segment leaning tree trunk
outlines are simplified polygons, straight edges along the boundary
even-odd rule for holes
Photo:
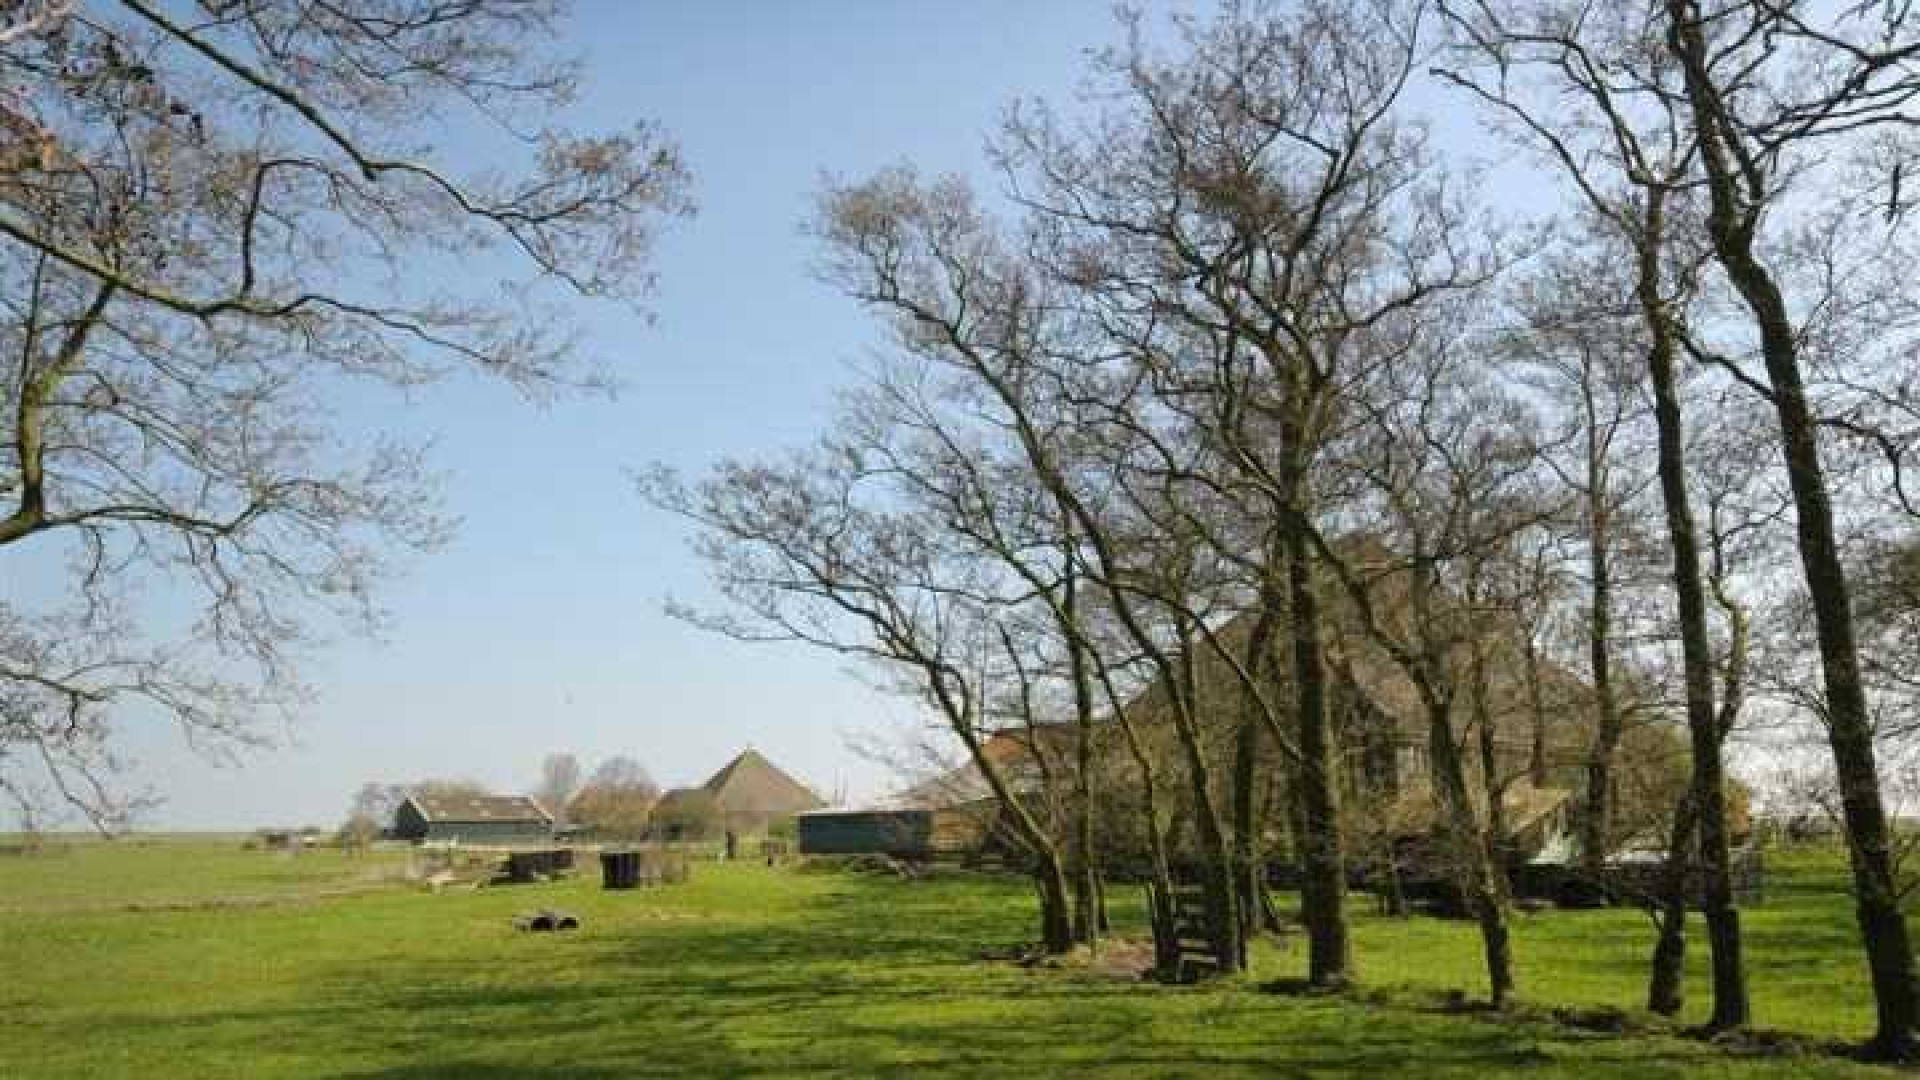
[[[1657,936],[1650,964],[1647,1001],[1647,1008],[1657,1014],[1670,1017],[1678,1014],[1684,1004],[1684,969],[1686,950],[1686,921],[1690,900],[1690,871],[1694,861],[1695,814],[1693,792],[1684,792],[1676,809],[1668,844],[1666,860],[1657,883],[1657,894],[1653,899]]]
[[[1210,772],[1196,731],[1190,722],[1176,725],[1177,734],[1185,752],[1195,805],[1193,819],[1202,857],[1201,885],[1205,893],[1210,927],[1212,931],[1215,960],[1221,973],[1237,972],[1245,968],[1245,941],[1237,909],[1232,845],[1210,788]]]
[[[1149,860],[1149,914],[1155,949],[1155,974],[1169,979],[1177,970],[1179,958],[1172,905],[1173,880],[1165,834],[1162,830],[1159,807],[1159,786],[1152,758],[1108,673],[1102,668],[1097,673],[1107,701],[1141,777],[1142,822]]]
[[[1696,856],[1694,848],[1698,824],[1693,791],[1684,792],[1676,809],[1668,846],[1668,854],[1655,899],[1658,935],[1652,961],[1648,996],[1649,1010],[1667,1016],[1677,1015],[1684,1002],[1685,923],[1691,895],[1690,879]],[[1722,695],[1716,720],[1717,736],[1723,743],[1734,727],[1744,703],[1750,632],[1749,613],[1725,588],[1724,569],[1716,537],[1714,571],[1709,577],[1710,589],[1728,619],[1728,643]]]
[[[1266,891],[1266,852],[1261,844],[1263,778],[1260,770],[1261,730],[1263,722],[1270,719],[1255,685],[1263,683],[1272,688],[1272,645],[1275,630],[1283,614],[1279,588],[1263,584],[1257,615],[1248,636],[1240,666],[1246,681],[1242,686],[1239,726],[1236,734],[1233,782],[1233,806],[1236,859],[1236,896],[1243,935],[1250,938],[1264,928],[1277,925],[1277,920],[1269,917],[1271,904]]]
[[[1471,907],[1480,932],[1492,1006],[1503,1010],[1511,1001],[1515,986],[1506,909],[1498,883],[1489,837],[1475,813],[1462,761],[1452,735],[1450,702],[1429,701],[1429,753],[1432,757],[1444,827],[1452,842],[1455,876]]]
[[[1733,907],[1722,744],[1715,708],[1713,660],[1707,632],[1706,596],[1700,566],[1700,548],[1686,484],[1683,422],[1675,372],[1677,333],[1661,293],[1660,253],[1664,234],[1665,190],[1648,188],[1643,237],[1637,255],[1636,294],[1649,335],[1648,368],[1654,396],[1658,446],[1657,467],[1667,527],[1681,641],[1698,844],[1703,878],[1703,907],[1712,955],[1714,1002],[1710,1025],[1717,1029],[1739,1027],[1751,1022],[1737,910]]]
[[[936,698],[998,804],[1001,824],[1033,856],[1035,883],[1041,901],[1042,941],[1047,952],[1059,955],[1070,951],[1074,945],[1069,888],[1060,848],[1018,791],[1009,782],[999,762],[985,752],[972,719],[973,712],[942,684],[936,683],[934,689]]]
[[[1204,892],[1217,967],[1222,974],[1243,971],[1246,962],[1245,939],[1241,933],[1236,901],[1233,852],[1227,826],[1214,796],[1211,769],[1196,721],[1195,669],[1195,644],[1190,634],[1183,634],[1178,665],[1178,685],[1169,688],[1172,701],[1173,727],[1184,758],[1191,791],[1193,823],[1202,861],[1200,884]]]
[[[1801,372],[1796,333],[1776,281],[1755,255],[1756,214],[1741,211],[1742,180],[1731,158],[1741,137],[1715,87],[1695,5],[1687,0],[1668,0],[1669,46],[1681,62],[1696,127],[1701,131],[1700,147],[1710,203],[1708,230],[1715,256],[1755,319],[1778,424],[1782,453],[1795,506],[1798,548],[1813,613],[1822,665],[1829,741],[1835,764],[1852,863],[1857,914],[1877,1005],[1875,1049],[1885,1056],[1907,1059],[1920,1052],[1920,1007],[1912,947],[1897,888],[1869,713],[1862,684],[1848,586],[1839,554],[1831,504],[1819,450],[1817,432]]]

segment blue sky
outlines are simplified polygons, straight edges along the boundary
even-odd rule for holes
[[[679,523],[648,509],[633,495],[625,470],[658,459],[693,470],[717,457],[803,442],[823,425],[834,389],[875,333],[861,313],[809,275],[815,249],[799,229],[825,173],[855,176],[907,159],[930,171],[976,170],[1000,108],[1020,93],[1064,98],[1079,79],[1084,49],[1114,40],[1106,3],[636,3],[584,0],[574,13],[570,45],[587,60],[587,90],[567,121],[579,129],[621,128],[640,116],[660,122],[683,146],[701,212],[663,237],[653,326],[620,310],[584,310],[589,343],[627,379],[620,398],[530,407],[502,386],[466,381],[359,406],[352,427],[432,439],[449,510],[464,521],[453,545],[412,565],[384,597],[393,619],[380,642],[337,638],[306,671],[319,696],[279,747],[222,767],[195,756],[170,728],[130,724],[124,748],[139,762],[136,776],[167,800],[148,822],[155,827],[213,828],[337,821],[361,781],[469,775],[507,791],[529,788],[547,751],[570,750],[588,764],[615,752],[635,755],[666,785],[697,782],[749,744],[826,793],[872,794],[889,786],[887,772],[847,748],[847,733],[899,731],[920,721],[907,705],[872,691],[835,659],[796,647],[739,645],[692,630],[661,613],[666,596],[700,600],[708,593]]]

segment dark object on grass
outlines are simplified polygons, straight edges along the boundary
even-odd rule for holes
[[[1156,887],[1149,885],[1149,910],[1164,911],[1167,917],[1155,933],[1168,935],[1167,940],[1157,942],[1156,950],[1162,975],[1178,983],[1194,983],[1219,974],[1221,969],[1218,941],[1218,913],[1213,911],[1203,888],[1189,884],[1175,884],[1170,895],[1160,896]],[[1171,970],[1163,969],[1170,960]]]
[[[574,852],[570,849],[549,850],[517,851],[507,855],[505,875],[507,881],[521,884],[553,879],[574,868]]]
[[[639,886],[640,872],[640,853],[636,851],[607,851],[600,854],[603,874],[603,889],[631,889]]]
[[[680,852],[627,850],[623,851],[605,851],[600,854],[603,876],[603,887],[607,889],[631,889],[639,887],[681,883],[688,880],[690,867],[686,856]]]
[[[578,918],[571,913],[552,909],[542,909],[533,913],[519,916],[512,921],[516,929],[524,931],[561,931],[578,929],[580,924]]]

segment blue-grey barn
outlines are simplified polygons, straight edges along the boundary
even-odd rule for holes
[[[393,836],[418,843],[508,846],[549,843],[553,837],[554,825],[551,815],[531,798],[521,796],[417,795],[408,796],[396,809]]]

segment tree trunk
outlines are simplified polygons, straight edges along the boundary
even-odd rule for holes
[[[1209,919],[1214,937],[1215,959],[1222,974],[1237,972],[1245,968],[1245,945],[1237,909],[1232,847],[1208,785],[1208,771],[1199,747],[1197,733],[1189,729],[1180,732],[1181,741],[1187,749],[1189,771],[1192,776],[1195,802],[1194,822],[1202,861],[1201,884],[1206,894]]]
[[[1099,854],[1096,847],[1093,771],[1094,766],[1093,743],[1094,719],[1091,681],[1086,672],[1086,659],[1079,645],[1069,642],[1073,662],[1077,718],[1075,796],[1076,805],[1075,920],[1074,935],[1077,941],[1095,946],[1102,931],[1099,879]]]
[[[1259,725],[1251,714],[1243,718],[1236,737],[1233,785],[1236,895],[1242,934],[1251,938],[1262,926],[1263,901],[1256,790],[1259,780],[1257,767]]]
[[[1492,1007],[1503,1010],[1511,1001],[1515,987],[1505,904],[1498,886],[1489,838],[1475,813],[1463,765],[1452,735],[1450,703],[1429,701],[1429,752],[1432,757],[1445,830],[1451,838],[1454,875],[1470,906],[1481,934]]]
[[[1216,964],[1222,974],[1244,970],[1245,948],[1236,901],[1233,849],[1227,827],[1213,794],[1210,764],[1195,720],[1196,714],[1194,642],[1190,633],[1182,635],[1177,686],[1168,688],[1177,699],[1172,710],[1176,736],[1184,755],[1192,798],[1193,822],[1202,862],[1200,882],[1206,896],[1208,915],[1213,932]]]
[[[1489,680],[1482,637],[1477,632],[1471,647],[1471,690],[1484,797],[1487,804],[1486,833],[1491,856],[1491,871],[1496,890],[1503,901],[1512,895],[1506,865],[1509,852],[1509,841],[1494,722],[1491,706]]]
[[[1049,852],[1036,857],[1034,874],[1036,887],[1039,896],[1043,948],[1047,953],[1057,955],[1070,952],[1074,945],[1068,878],[1058,858]]]
[[[1293,670],[1300,760],[1296,778],[1299,806],[1299,834],[1296,839],[1302,872],[1301,913],[1309,940],[1308,981],[1311,986],[1331,988],[1347,985],[1354,977],[1350,943],[1344,908],[1346,889],[1344,855],[1340,825],[1334,748],[1329,713],[1318,600],[1303,522],[1289,522],[1283,540],[1287,564]]]
[[[1105,672],[1100,671],[1101,684],[1141,776],[1143,831],[1149,855],[1149,913],[1155,948],[1156,974],[1164,978],[1171,977],[1178,965],[1171,900],[1173,881],[1165,835],[1160,822],[1158,783],[1151,758],[1132,719],[1123,708],[1122,700]],[[1102,916],[1104,926],[1105,910],[1103,905]]]
[[[1645,236],[1638,252],[1637,296],[1649,334],[1648,365],[1654,396],[1658,442],[1657,465],[1670,546],[1682,651],[1694,797],[1706,916],[1713,958],[1714,1000],[1711,1024],[1716,1030],[1743,1026],[1752,1020],[1745,982],[1737,913],[1732,906],[1724,773],[1719,725],[1714,705],[1713,659],[1707,631],[1706,599],[1700,564],[1700,548],[1686,483],[1683,422],[1675,372],[1677,340],[1661,294],[1659,257],[1664,227],[1664,189],[1647,190]]]
[[[1657,938],[1650,964],[1647,1006],[1654,1013],[1670,1017],[1678,1014],[1684,1004],[1684,966],[1686,951],[1686,922],[1689,904],[1689,871],[1692,864],[1696,823],[1693,793],[1686,792],[1676,808],[1666,858],[1658,884],[1658,895],[1654,897]]]
[[[1874,1048],[1884,1056],[1909,1060],[1919,1049],[1920,1008],[1911,942],[1899,898],[1867,704],[1861,680],[1848,587],[1838,550],[1834,522],[1816,431],[1799,364],[1797,338],[1783,298],[1770,271],[1756,257],[1753,231],[1759,215],[1741,212],[1741,180],[1730,157],[1740,136],[1715,88],[1695,5],[1687,0],[1668,0],[1669,46],[1681,62],[1707,176],[1710,205],[1708,228],[1714,254],[1755,319],[1780,433],[1781,448],[1795,505],[1798,548],[1813,610],[1822,665],[1830,748],[1834,758],[1852,864],[1858,918],[1876,999],[1877,1018]]]
[[[1068,883],[1059,847],[1034,815],[1024,798],[1010,785],[998,761],[984,752],[970,706],[961,703],[938,681],[934,685],[934,693],[955,734],[959,736],[999,806],[1000,823],[1010,831],[1015,841],[1028,849],[1034,861],[1034,871],[1041,902],[1043,946],[1051,953],[1070,952],[1074,942]]]
[[[1582,820],[1580,843],[1582,864],[1593,882],[1600,882],[1611,841],[1613,765],[1621,735],[1621,723],[1611,672],[1612,596],[1610,519],[1605,466],[1596,430],[1597,412],[1588,404],[1588,504],[1590,600],[1588,627],[1588,649],[1595,696],[1596,730],[1587,765],[1587,804]]]
[[[1390,833],[1386,836],[1381,856],[1384,879],[1381,897],[1383,914],[1395,917],[1402,917],[1408,914],[1395,838]]]
[[[1075,811],[1074,937],[1083,944],[1096,945],[1103,928],[1099,881],[1099,855],[1096,847],[1094,785],[1094,733],[1097,720],[1092,658],[1080,624],[1078,594],[1079,576],[1070,518],[1063,514],[1067,526],[1062,546],[1065,567],[1060,604],[1055,614],[1066,645],[1074,701],[1075,739],[1074,807]]]
[[[1545,788],[1549,782],[1547,755],[1547,719],[1542,685],[1539,647],[1532,632],[1528,632],[1524,641],[1524,676],[1530,716],[1530,731],[1529,778],[1536,788]]]

